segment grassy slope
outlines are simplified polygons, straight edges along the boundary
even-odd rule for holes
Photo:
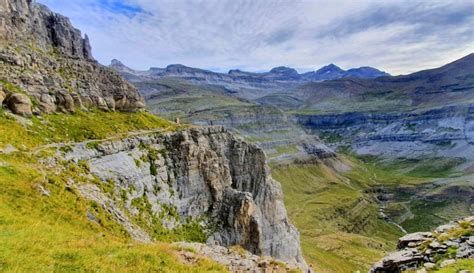
[[[343,162],[353,168],[347,172],[337,171],[325,164],[272,166],[273,177],[282,184],[285,196],[285,202],[291,219],[300,231],[303,251],[308,261],[314,265],[318,272],[350,272],[356,270],[365,270],[374,262],[383,256],[384,252],[394,249],[396,240],[402,233],[393,225],[387,223],[378,218],[378,206],[372,195],[367,193],[379,188],[392,189],[403,188],[413,190],[434,179],[459,175],[453,170],[460,162],[441,160],[426,160],[414,161],[401,159],[396,161],[384,162],[376,158],[356,158],[349,154],[341,158]],[[441,217],[442,213],[448,209],[452,217],[459,215],[468,215],[465,204],[457,202],[439,204],[431,201],[412,199],[410,194],[395,192],[395,199],[385,212],[390,214],[394,207],[400,206],[400,214],[405,214],[407,209],[413,213],[412,218],[400,223],[410,232],[428,230],[449,220]]]
[[[370,181],[369,186],[378,188],[383,187],[394,195],[387,208],[386,213],[389,215],[409,232],[424,231],[429,230],[457,217],[465,216],[470,214],[469,207],[469,198],[463,199],[452,198],[453,193],[443,193],[443,190],[449,190],[448,187],[464,189],[466,193],[472,190],[469,185],[464,185],[461,183],[450,182],[444,186],[432,188],[423,186],[433,181],[441,179],[449,179],[463,176],[455,168],[465,161],[454,158],[397,159],[388,161],[373,157],[356,158],[352,157],[352,161],[356,162],[357,166],[362,166],[368,171],[364,172],[361,171],[349,173],[349,177],[363,181]],[[407,213],[411,214],[411,217],[403,217]],[[426,198],[418,198],[423,195]]]
[[[183,119],[188,118],[190,113],[206,111],[205,112],[213,118],[213,112],[216,111],[218,116],[220,109],[225,109],[229,107],[250,107],[256,104],[229,95],[224,89],[210,86],[201,86],[193,84],[177,79],[164,79],[156,82],[157,85],[164,85],[175,92],[161,94],[156,97],[147,100],[147,108],[154,113],[167,118],[174,118],[179,117]],[[154,83],[141,83],[136,86],[142,88],[148,85],[153,87]]]
[[[76,173],[52,173],[38,162],[53,151],[47,149],[37,154],[30,153],[33,148],[55,142],[70,142],[118,136],[127,132],[153,129],[172,130],[177,129],[175,125],[146,113],[105,113],[79,113],[72,115],[53,115],[32,119],[32,125],[24,126],[3,113],[0,113],[0,149],[10,144],[22,151],[0,155],[0,242],[0,272],[85,272],[208,272],[225,271],[225,269],[205,259],[201,259],[194,265],[185,265],[179,261],[176,249],[167,244],[157,243],[144,245],[133,242],[120,226],[111,221],[110,217],[99,208],[95,208],[100,225],[87,219],[86,211],[94,205],[83,199],[73,188],[67,187],[67,180]],[[50,197],[42,196],[36,188],[41,184],[51,192]]]
[[[384,252],[394,248],[394,243],[401,233],[397,228],[378,219],[377,207],[372,199],[363,193],[360,181],[352,181],[340,175],[334,170],[321,163],[320,165],[300,165],[274,166],[272,173],[275,179],[282,183],[285,196],[285,201],[290,217],[301,232],[302,245],[303,251],[309,263],[313,264],[317,272],[351,272],[357,270],[367,270],[371,263],[382,257]]]

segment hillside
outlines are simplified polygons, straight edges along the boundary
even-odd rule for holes
[[[394,249],[396,240],[404,231],[411,232],[427,230],[455,218],[472,214],[474,185],[472,181],[473,147],[470,140],[472,112],[470,99],[474,93],[472,88],[473,54],[439,68],[397,77],[384,76],[373,79],[344,78],[319,82],[302,82],[278,88],[260,85],[256,90],[236,85],[230,86],[227,78],[202,81],[178,73],[169,78],[165,73],[153,79],[133,72],[132,82],[146,98],[148,110],[171,119],[180,118],[184,123],[223,125],[240,133],[248,140],[258,144],[264,149],[271,163],[273,176],[282,184],[289,215],[301,232],[303,255],[320,272],[346,272],[354,267],[365,271],[387,252]],[[295,72],[288,68],[281,67],[272,72],[295,77]],[[319,71],[343,74],[343,70],[333,65]],[[231,70],[230,74],[241,77],[251,77],[247,72]],[[358,229],[351,228],[351,223],[362,224]],[[276,79],[272,84],[281,84]]]
[[[392,77],[382,77],[374,79],[343,79],[307,84],[287,94],[305,102],[297,107],[299,109],[314,110],[318,113],[334,114],[353,111],[380,112],[385,113],[416,110],[421,111],[434,108],[462,104],[471,104],[473,99],[474,79],[473,71],[474,67],[474,53],[439,68],[422,71],[408,75]]]
[[[287,217],[280,185],[268,174],[265,155],[262,150],[221,127],[201,127],[187,126],[168,121],[144,111],[144,101],[137,89],[127,82],[117,73],[101,65],[93,59],[88,39],[72,26],[68,18],[52,12],[45,6],[29,0],[9,0],[0,3],[1,18],[0,117],[0,183],[3,189],[0,195],[0,272],[56,271],[61,272],[149,272],[226,272],[230,270],[275,270],[294,272],[307,267],[300,249],[299,234]]]

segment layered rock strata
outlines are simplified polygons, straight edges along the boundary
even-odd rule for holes
[[[290,263],[304,265],[299,244],[299,235],[294,226],[289,223],[283,201],[282,191],[279,183],[273,180],[266,165],[264,152],[256,146],[243,141],[221,127],[196,128],[174,133],[160,134],[150,134],[113,141],[106,141],[95,145],[83,144],[73,147],[71,152],[66,154],[66,159],[78,162],[86,162],[90,167],[90,172],[105,183],[114,182],[114,196],[125,195],[125,207],[132,215],[136,210],[133,200],[140,200],[144,198],[151,208],[150,215],[158,215],[165,209],[176,211],[179,217],[172,219],[163,219],[163,225],[171,229],[178,227],[184,222],[197,221],[209,231],[207,241],[210,244],[225,246],[239,245],[255,254],[270,256]]]
[[[452,222],[438,227],[432,232],[419,232],[406,235],[399,239],[398,246],[398,251],[389,254],[373,266],[370,271],[372,273],[400,272],[406,270],[412,270],[422,267],[426,270],[433,270],[454,263],[459,259],[474,259],[474,217],[472,216],[461,220]]]
[[[89,42],[87,35],[83,37],[80,31],[74,28],[68,18],[50,11],[47,7],[30,0],[2,0],[0,4],[0,89],[5,95],[4,104],[16,114],[27,116],[33,113],[73,112],[79,109],[92,109],[97,108],[108,111],[135,111],[145,107],[144,102],[136,89],[115,72],[101,65],[93,59]],[[22,98],[21,107],[15,107],[17,99],[9,100],[18,93],[28,96],[28,99]]]

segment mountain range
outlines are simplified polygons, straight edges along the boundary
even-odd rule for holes
[[[69,19],[32,0],[0,0],[0,188],[0,272],[233,272],[398,272],[407,268],[434,271],[442,267],[445,273],[474,268],[474,217],[465,217],[474,213],[474,58],[471,54],[442,67],[394,77],[370,67],[344,70],[332,64],[311,72],[300,74],[295,69],[282,66],[260,73],[233,70],[221,73],[179,65],[136,71],[115,60],[107,68],[94,59],[88,37],[73,27]]]
[[[300,74],[293,68],[282,66],[273,68],[269,71],[260,73],[242,71],[237,69],[229,71],[227,74],[214,72],[207,70],[185,66],[180,64],[174,64],[170,65],[165,68],[157,68],[153,67],[146,71],[139,71],[131,69],[118,60],[114,59],[109,66],[127,76],[133,78],[133,76],[152,77],[177,77],[200,80],[207,80],[211,79],[218,80],[229,80],[237,81],[242,80],[255,81],[259,80],[264,81],[286,81],[290,82],[295,81],[321,81],[342,78],[375,78],[385,76],[391,76],[387,73],[379,70],[375,68],[369,67],[352,68],[346,71],[333,64],[328,65],[321,68],[316,71],[308,72]]]
[[[227,74],[215,73],[209,71],[178,66],[141,72],[125,69],[122,64],[118,70],[136,86],[147,101],[147,109],[158,115],[199,125],[223,125],[232,129],[263,148],[269,158],[274,176],[282,183],[290,216],[302,232],[303,253],[310,253],[309,261],[322,271],[335,272],[346,272],[355,268],[367,269],[360,255],[377,257],[378,253],[390,248],[391,238],[409,232],[428,230],[449,220],[472,214],[474,210],[474,145],[474,53],[443,66],[406,75],[373,77],[370,68],[344,71],[332,64],[313,72],[302,74],[291,68],[277,67],[266,73],[254,73],[232,70]],[[332,236],[345,238],[343,242],[338,242],[342,250],[324,251],[333,246],[324,242],[336,240]],[[373,243],[361,248],[358,235]],[[346,75],[366,75],[363,71],[369,71],[369,77],[356,77]],[[318,256],[323,256],[333,262],[324,263]],[[357,249],[352,255],[343,249]]]

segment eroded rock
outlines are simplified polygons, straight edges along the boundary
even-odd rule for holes
[[[30,99],[27,95],[19,93],[14,93],[8,98],[7,103],[10,110],[15,114],[23,116],[28,117],[32,116],[32,104]]]
[[[398,247],[398,251],[388,255],[378,262],[371,268],[370,272],[375,273],[398,272],[406,270],[415,270],[423,265],[423,268],[417,271],[430,270],[437,268],[436,261],[441,268],[456,262],[456,259],[474,259],[474,236],[465,236],[462,234],[473,234],[474,219],[472,216],[458,221],[454,221],[448,224],[440,226],[432,232],[419,232],[406,235],[399,239]]]
[[[29,0],[5,0],[0,2],[1,17],[0,22],[0,38],[5,41],[0,48],[0,80],[5,81],[20,89],[29,96],[35,98],[39,101],[37,110],[42,113],[51,113],[57,111],[70,113],[78,109],[85,109],[97,108],[107,111],[136,111],[145,108],[143,100],[135,87],[128,83],[119,75],[113,71],[101,65],[93,59],[88,37],[82,38],[81,32],[73,27],[68,18],[52,12],[45,6]],[[120,98],[117,106],[114,98]]]
[[[131,202],[138,198],[146,198],[154,214],[160,214],[164,206],[174,208],[179,215],[179,219],[163,219],[163,226],[172,229],[186,219],[199,219],[204,216],[207,220],[200,223],[205,226],[212,226],[215,230],[207,239],[207,244],[225,246],[239,245],[256,255],[271,256],[289,263],[299,264],[305,267],[299,244],[299,234],[294,226],[289,223],[283,201],[281,186],[270,177],[263,151],[255,145],[246,143],[221,127],[209,128],[195,128],[175,133],[151,134],[112,141],[103,142],[93,148],[84,143],[75,147],[65,157],[69,160],[88,162],[91,173],[104,181],[112,181],[116,186],[116,195],[123,188],[126,193],[126,206],[132,215],[138,212]]]

